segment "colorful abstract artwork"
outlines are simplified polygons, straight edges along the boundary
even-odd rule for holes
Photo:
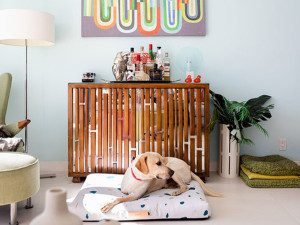
[[[82,37],[110,36],[181,36],[205,36],[205,0],[82,0]]]

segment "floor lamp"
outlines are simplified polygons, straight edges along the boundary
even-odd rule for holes
[[[54,45],[54,17],[50,14],[43,12],[31,10],[21,9],[6,9],[4,10],[0,10],[0,44],[19,46],[25,46],[26,53],[25,60],[26,64],[25,81],[25,118],[27,121],[27,113],[28,101],[27,95],[28,91],[27,84],[28,79],[27,66],[27,48],[33,46],[49,46]],[[25,151],[28,152],[28,131],[26,125],[25,130]],[[27,207],[32,207],[31,200],[30,198],[27,202]],[[48,177],[53,177],[53,175],[45,175]]]

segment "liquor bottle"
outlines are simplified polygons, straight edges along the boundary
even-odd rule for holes
[[[135,65],[135,70],[136,72],[140,71],[140,64],[141,58],[139,53],[137,56],[137,57]]]
[[[147,57],[146,57],[144,52],[144,48],[142,45],[140,48],[140,56],[141,60],[143,63],[144,64],[148,63],[147,62]]]
[[[140,63],[140,67],[139,70],[140,68],[139,75],[141,78],[141,80],[147,81],[147,79],[148,81],[150,76],[146,73],[145,72],[145,67],[143,62],[141,59]]]
[[[161,47],[157,47],[157,52],[155,62],[157,65],[159,69],[163,70],[163,63],[162,54]]]
[[[157,80],[162,80],[162,70],[157,68],[159,67],[158,66],[155,62],[154,67],[154,68],[150,70],[150,80],[154,81]]]
[[[152,44],[149,44],[149,53],[151,60],[154,60],[154,57],[152,48]]]
[[[135,64],[133,62],[134,52],[134,48],[131,48],[130,51],[129,60],[128,58],[127,67],[127,73],[126,80],[129,81],[134,79],[135,68]]]
[[[165,58],[163,60],[163,69],[164,67],[163,76],[163,80],[168,81],[170,81],[170,59],[168,57],[168,53],[165,53]]]
[[[144,66],[142,61],[141,60],[140,54],[138,54],[137,57],[136,64],[136,68],[135,73],[134,80],[141,81],[145,80],[149,80],[148,77],[149,77],[144,71]]]
[[[140,71],[140,54],[138,54],[137,57],[135,64],[135,75],[134,79],[140,81],[138,80],[142,80],[142,76],[141,78],[140,74],[141,76]]]
[[[148,53],[145,67],[145,71],[148,76],[150,76],[150,70],[154,68],[154,59],[152,47],[152,44],[149,44],[149,55]]]
[[[140,57],[139,68],[140,73],[144,73],[144,67],[142,57]]]

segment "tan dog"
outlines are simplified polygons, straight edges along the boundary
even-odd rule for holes
[[[148,152],[138,156],[132,163],[125,173],[121,185],[121,192],[129,195],[116,199],[112,202],[108,203],[101,208],[101,212],[107,212],[116,205],[123,202],[132,201],[136,200],[148,193],[164,188],[173,188],[179,186],[179,189],[173,192],[172,195],[178,195],[185,192],[189,189],[187,185],[192,179],[196,180],[200,185],[206,194],[217,197],[223,196],[210,190],[197,175],[192,172],[187,164],[182,160],[172,157],[163,157],[159,154],[154,152]]]

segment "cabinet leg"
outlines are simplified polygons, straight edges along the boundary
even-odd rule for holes
[[[79,177],[73,177],[72,182],[75,183],[80,183],[81,182],[81,178]]]

